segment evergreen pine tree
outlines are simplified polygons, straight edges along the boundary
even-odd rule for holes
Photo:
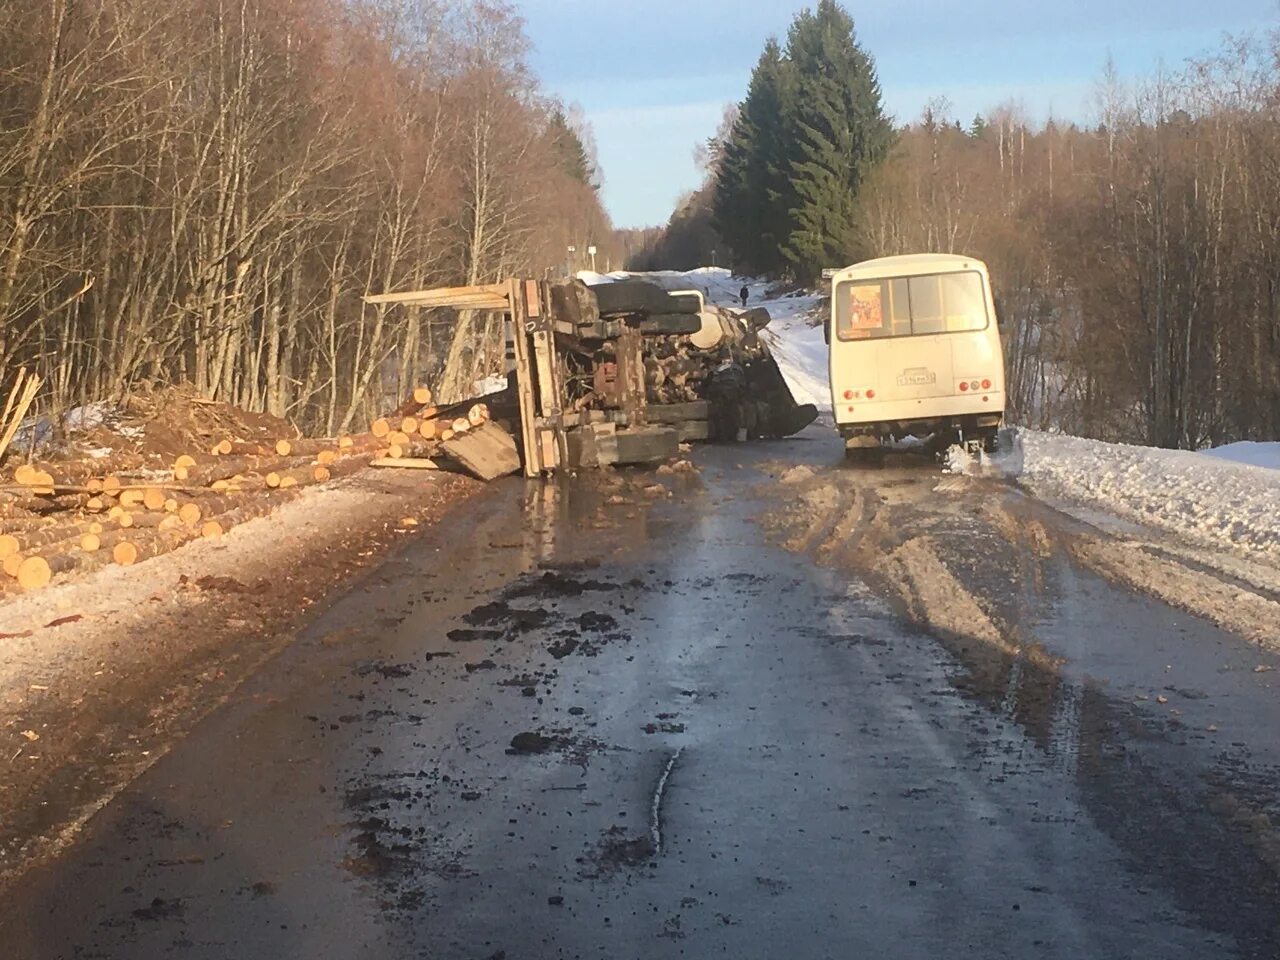
[[[865,175],[885,157],[892,143],[893,129],[883,112],[881,91],[871,57],[857,45],[852,18],[835,0],[820,0],[815,11],[803,11],[791,25],[787,49],[791,83],[784,103],[790,188],[789,197],[790,230],[782,249],[798,279],[814,281],[823,267],[846,264],[856,253],[856,198]]]
[[[569,122],[562,108],[556,106],[550,116],[548,127],[548,135],[555,151],[555,155],[560,166],[571,178],[594,189],[599,189],[599,185],[595,181],[595,170],[581,137]]]
[[[780,250],[781,241],[788,234],[786,210],[779,202],[781,191],[780,177],[784,175],[782,92],[784,66],[780,45],[770,37],[754,70],[747,93],[720,157],[713,196],[713,217],[719,233],[729,239],[739,267],[746,271],[763,274],[776,273],[782,265]]]

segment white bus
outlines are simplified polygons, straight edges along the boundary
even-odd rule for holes
[[[882,258],[827,272],[832,281],[832,308],[827,334],[834,420],[849,449],[880,447],[883,442],[910,436],[931,441],[940,448],[955,441],[992,450],[1004,415],[1005,385],[1003,354],[986,265],[972,257],[944,254],[921,254]]]

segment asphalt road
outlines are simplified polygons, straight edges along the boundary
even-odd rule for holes
[[[1020,497],[995,483],[933,496],[938,470],[921,462],[879,473],[841,470],[838,442],[817,429],[786,443],[702,451],[700,477],[662,477],[672,496],[643,491],[652,478],[586,478],[542,489],[506,480],[367,577],[86,826],[78,845],[32,871],[0,901],[0,955],[9,958],[615,958],[1280,957],[1280,844],[1274,832],[1280,720],[1269,655],[1192,617],[1113,586],[1057,555],[1031,561],[966,506],[976,497]],[[788,491],[768,477],[773,462],[807,461],[843,484],[894,491],[902,523],[926,522],[954,551],[939,558],[1015,640],[993,644],[959,629],[940,630],[866,568],[783,548],[758,520],[788,511]]]

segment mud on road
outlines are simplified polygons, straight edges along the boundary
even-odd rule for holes
[[[816,429],[782,443],[702,450],[697,474],[602,473],[544,486],[515,484],[469,502],[364,579],[89,822],[73,849],[29,871],[0,906],[0,940],[14,957],[182,958],[811,957],[1275,957],[1280,950],[1275,823],[1279,764],[1274,653],[1091,567],[1077,543],[1107,536],[1027,500],[1006,482],[941,476],[931,463],[900,463],[870,474],[844,468],[836,438]]]
[[[829,567],[854,573],[917,629],[935,639],[952,658],[951,682],[965,695],[1018,724],[1050,761],[1068,770],[1092,814],[1133,863],[1166,879],[1181,906],[1211,919],[1207,925],[1239,938],[1249,956],[1280,955],[1280,833],[1280,755],[1273,732],[1280,717],[1273,680],[1280,640],[1280,606],[1273,591],[1195,562],[1143,535],[1119,538],[1030,498],[1004,479],[947,474],[928,458],[903,455],[871,468],[846,462],[818,469],[769,464],[781,481],[765,493],[779,503],[764,522],[776,541]]]

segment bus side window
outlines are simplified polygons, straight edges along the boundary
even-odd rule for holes
[[[940,276],[935,275],[910,278],[909,283],[912,323],[912,329],[915,334],[941,333],[945,331],[945,322],[941,292]]]
[[[895,337],[911,335],[911,318],[908,282],[905,278],[894,279],[889,282],[890,316],[892,328],[891,336]]]
[[[986,308],[983,284],[977,274],[968,272],[941,276],[947,332],[973,331],[983,329],[987,326]]]

